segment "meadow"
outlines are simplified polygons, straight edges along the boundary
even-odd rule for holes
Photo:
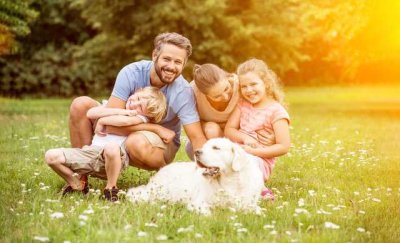
[[[260,204],[263,209],[263,215],[246,214],[228,209],[216,209],[210,217],[197,215],[186,210],[184,206],[161,203],[134,205],[126,201],[114,205],[98,198],[105,183],[95,178],[90,178],[91,190],[88,196],[76,194],[62,198],[59,192],[64,182],[44,164],[44,153],[48,148],[69,146],[68,122],[68,110],[71,99],[17,99],[0,98],[0,242],[26,242],[39,241],[62,242],[149,242],[158,241],[181,242],[400,242],[400,86],[363,86],[351,87],[286,88],[287,101],[291,118],[291,130],[292,148],[288,154],[279,159],[268,184],[276,196],[276,201],[264,201]],[[130,167],[118,181],[120,188],[124,189],[145,183],[153,173]],[[174,161],[188,160],[182,147]]]

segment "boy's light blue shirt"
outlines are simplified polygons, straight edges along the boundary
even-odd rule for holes
[[[167,115],[159,124],[164,127],[175,131],[176,135],[173,142],[178,146],[180,145],[180,140],[181,124],[186,125],[200,121],[198,113],[197,114],[195,99],[193,91],[188,82],[180,75],[174,82],[161,88],[161,90],[166,97],[168,106]],[[129,64],[120,70],[118,75],[111,95],[125,101],[127,101],[130,95],[134,93],[139,89],[150,85],[150,73],[153,63],[152,61],[140,61]]]

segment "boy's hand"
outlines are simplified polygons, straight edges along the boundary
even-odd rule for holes
[[[106,130],[106,126],[102,124],[100,120],[102,119],[99,119],[96,125],[95,130],[94,132],[96,132],[94,133],[100,136],[105,136],[107,135]]]
[[[162,127],[161,127],[158,132],[158,134],[165,144],[166,143],[170,143],[173,139],[175,136],[175,132],[169,129]]]
[[[126,111],[125,114],[122,115],[131,116],[136,116],[138,114],[136,110],[124,110]]]

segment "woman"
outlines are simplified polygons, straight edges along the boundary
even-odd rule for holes
[[[193,74],[194,80],[191,84],[196,98],[197,108],[200,118],[203,131],[207,139],[215,138],[224,136],[224,128],[229,116],[236,106],[240,98],[238,90],[239,90],[238,79],[236,75],[228,73],[217,66],[213,64],[207,64],[199,65],[195,64]],[[193,160],[193,149],[189,141],[186,146],[186,151],[189,157]]]

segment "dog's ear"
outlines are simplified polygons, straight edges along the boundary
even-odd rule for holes
[[[232,149],[233,156],[232,167],[233,171],[237,171],[236,172],[241,170],[246,162],[246,158],[245,151],[237,144],[233,144]]]

